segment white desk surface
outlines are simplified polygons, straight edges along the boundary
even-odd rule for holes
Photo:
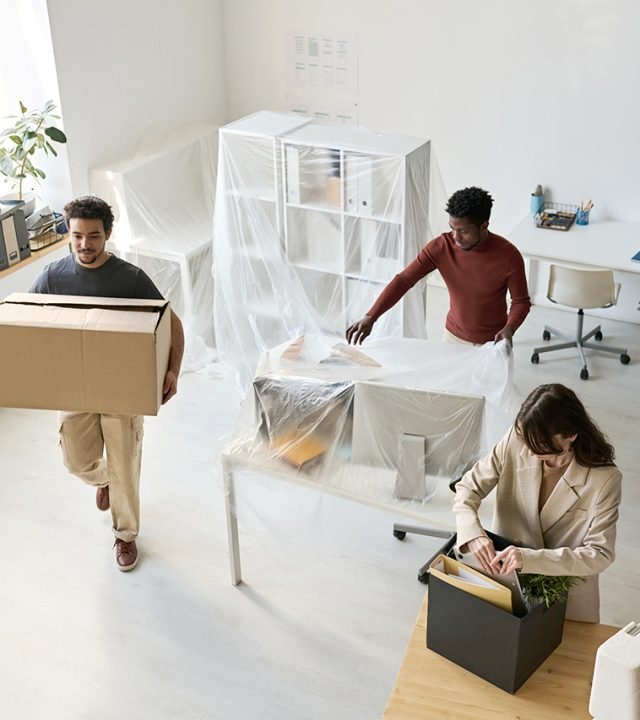
[[[640,223],[604,220],[593,222],[585,226],[574,225],[567,231],[537,228],[531,215],[526,215],[506,237],[520,250],[524,257],[535,260],[555,261],[591,267],[597,267],[640,274],[640,262],[633,262],[630,258],[640,250]]]

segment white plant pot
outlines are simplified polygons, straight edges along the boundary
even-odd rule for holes
[[[0,204],[7,208],[22,204],[21,210],[22,209],[26,217],[30,216],[35,211],[36,205],[36,197],[35,193],[23,193],[23,201],[19,200],[18,193],[12,193],[0,197]]]

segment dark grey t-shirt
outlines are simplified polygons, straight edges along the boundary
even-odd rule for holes
[[[148,299],[163,299],[162,295],[153,282],[144,271],[132,264],[113,255],[102,265],[95,269],[84,268],[75,261],[74,255],[70,255],[47,266],[34,282],[29,292],[37,293],[104,297]]]

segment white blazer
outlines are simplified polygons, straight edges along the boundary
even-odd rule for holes
[[[621,473],[616,466],[589,468],[580,466],[574,458],[540,512],[538,508],[542,474],[542,463],[518,438],[512,427],[488,456],[476,463],[457,485],[453,509],[456,514],[457,540],[459,546],[485,534],[477,514],[481,501],[496,486],[496,501],[491,530],[522,547],[523,573],[582,576],[586,580],[575,585],[569,592],[566,618],[590,622],[599,622],[599,598],[598,575],[613,562],[618,512],[621,496]]]

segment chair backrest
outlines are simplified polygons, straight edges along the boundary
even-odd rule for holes
[[[551,264],[547,296],[552,302],[579,309],[609,307],[615,304],[617,295],[613,272],[609,270],[586,270]]]

